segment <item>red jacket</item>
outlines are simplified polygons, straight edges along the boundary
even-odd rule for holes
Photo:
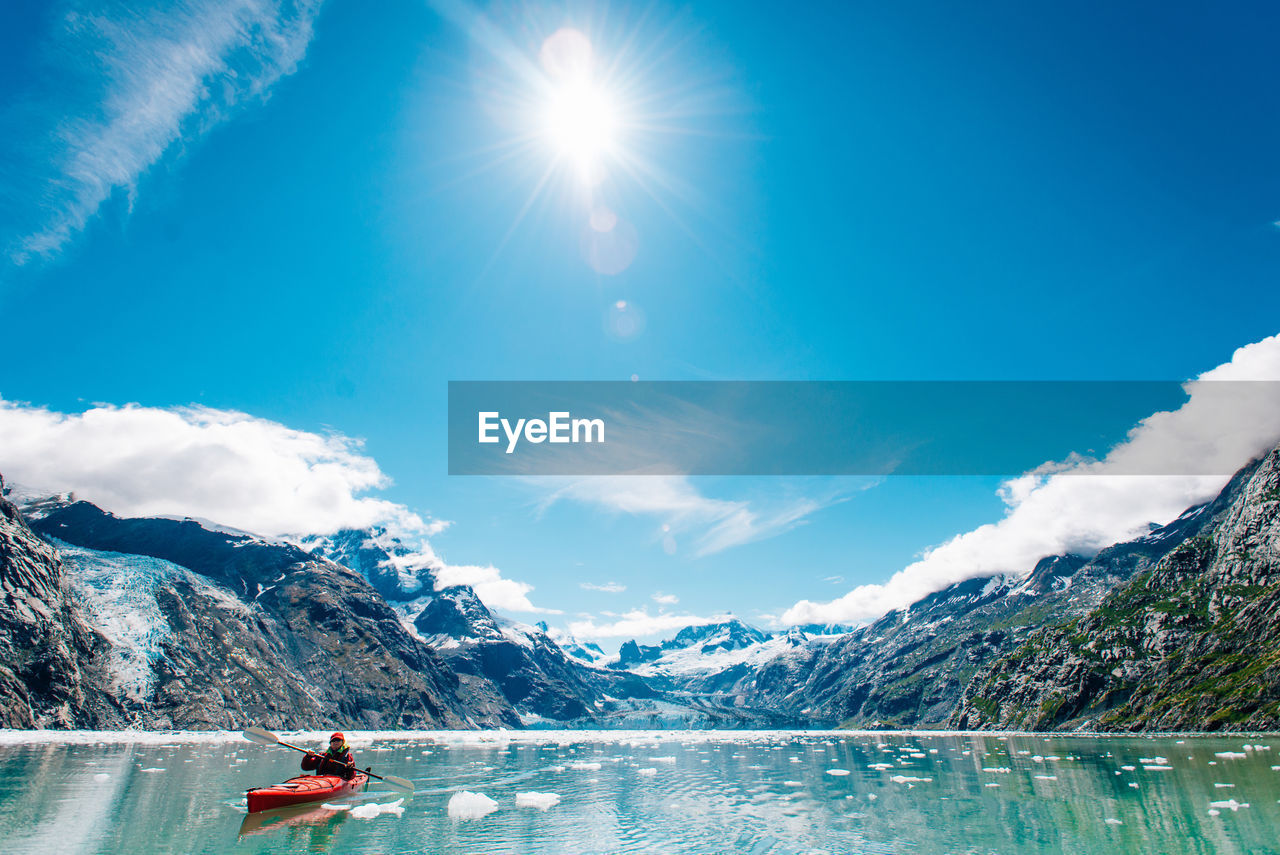
[[[354,760],[345,743],[339,753],[335,753],[331,750],[326,751],[323,755],[309,752],[302,758],[301,767],[304,771],[312,771],[318,775],[336,775],[348,780],[355,776]]]

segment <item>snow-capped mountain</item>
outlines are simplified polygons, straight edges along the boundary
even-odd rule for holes
[[[568,656],[584,664],[591,665],[603,664],[609,657],[601,646],[594,642],[579,640],[570,633],[551,627],[545,622],[538,622],[535,626],[550,637]]]
[[[519,725],[517,713],[499,694],[473,695],[431,649],[406,631],[395,613],[360,574],[289,544],[203,525],[193,520],[119,518],[83,501],[43,502],[30,522],[7,499],[0,502],[6,520],[0,572],[42,568],[5,596],[42,605],[35,612],[61,609],[65,616],[47,630],[63,627],[49,649],[68,685],[44,699],[27,697],[33,721],[83,727],[238,728],[255,722],[270,727],[451,727]],[[0,719],[22,720],[23,695],[10,692],[0,702]],[[21,630],[20,613],[11,621],[0,614],[0,637]],[[28,694],[43,683],[27,681]],[[27,658],[6,654],[4,663]]]
[[[375,529],[286,543],[191,519],[122,519],[70,496],[22,495],[23,509],[0,497],[0,725],[14,727],[238,728],[253,722],[271,727],[668,726],[1010,726],[1208,729],[1235,726],[1274,727],[1278,690],[1270,670],[1240,671],[1240,662],[1274,658],[1280,456],[1279,450],[1239,471],[1215,499],[1133,541],[1112,546],[1092,556],[1046,556],[1027,572],[964,580],[863,627],[799,627],[770,633],[733,618],[687,628],[657,645],[624,644],[617,657],[542,624],[531,627],[496,614],[467,585],[437,589],[436,558]],[[1204,673],[1223,691],[1206,696]]]

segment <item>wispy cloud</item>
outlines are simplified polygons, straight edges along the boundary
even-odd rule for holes
[[[1133,428],[1126,439],[1100,461],[1075,460],[1050,464],[1004,483],[999,491],[1008,509],[1002,520],[959,535],[934,548],[882,584],[860,585],[839,599],[823,603],[801,600],[783,614],[785,624],[865,622],[967,578],[1029,571],[1042,556],[1067,552],[1090,554],[1106,546],[1146,534],[1150,522],[1168,523],[1189,506],[1208,500],[1222,488],[1230,474],[1280,441],[1280,403],[1271,384],[1242,401],[1238,387],[1214,386],[1217,381],[1280,380],[1280,335],[1238,349],[1230,360],[1185,385],[1189,400],[1175,411],[1155,413]],[[1183,471],[1224,473],[1220,475],[1146,476],[1115,474],[1159,470],[1159,461],[1181,460]],[[1224,389],[1232,396],[1229,420],[1222,416]]]
[[[607,593],[621,593],[627,590],[626,586],[615,582],[609,582],[602,584],[598,584],[587,582],[583,582],[578,586],[582,589]]]
[[[767,503],[713,498],[703,495],[686,476],[653,475],[649,476],[598,476],[576,479],[533,477],[524,479],[525,483],[548,492],[538,500],[539,509],[544,512],[558,502],[568,500],[597,507],[609,512],[651,517],[658,521],[654,534],[669,554],[678,550],[678,538],[691,537],[693,555],[700,557],[745,544],[777,536],[804,523],[807,516],[844,499],[832,491],[821,497],[781,497]]]
[[[440,585],[471,584],[485,603],[501,610],[556,614],[533,605],[528,598],[533,586],[506,578],[493,566],[451,565],[433,551],[428,539],[450,524],[446,521],[426,518],[406,506],[369,493],[390,486],[390,480],[356,440],[336,433],[318,435],[238,412],[199,407],[163,408],[99,405],[81,413],[68,414],[0,399],[0,470],[9,482],[52,493],[69,492],[123,516],[191,516],[263,535],[278,536],[327,534],[341,529],[383,526],[416,551],[400,561],[432,568]]]
[[[33,91],[25,92],[5,114],[6,126],[17,130],[0,149],[11,167],[3,171],[5,195],[15,207],[17,241],[5,249],[16,264],[57,253],[115,193],[123,193],[132,205],[140,178],[165,157],[222,120],[247,101],[262,99],[282,76],[293,73],[306,52],[320,0],[188,0],[182,3],[160,3],[148,9],[126,2],[73,3],[56,21],[41,43],[42,67]]]
[[[660,605],[669,606],[678,604],[679,600],[678,596],[670,594],[664,594],[659,592],[652,595],[651,599]]]

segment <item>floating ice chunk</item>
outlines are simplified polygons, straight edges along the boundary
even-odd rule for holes
[[[897,783],[906,783],[910,784],[918,782],[930,782],[934,779],[930,777],[920,777],[899,775],[895,775],[890,778],[891,781]]]
[[[1138,789],[1139,785],[1136,783],[1131,782],[1127,785],[1131,788]]]
[[[651,762],[664,763],[669,763],[673,764],[677,761],[675,756],[661,756],[659,757],[654,757],[650,758]]]
[[[1033,778],[1043,780],[1057,780],[1057,775],[1035,775]]]
[[[1225,801],[1214,801],[1210,802],[1210,808],[1224,808],[1232,810],[1233,812],[1237,811],[1241,808],[1247,808],[1251,806],[1247,803],[1240,803],[1233,798]]]
[[[1220,811],[1218,809],[1210,808],[1207,813],[1211,816],[1216,816],[1220,815]]]
[[[1149,764],[1144,764],[1143,766],[1144,770],[1156,770],[1160,771],[1173,769],[1173,767],[1169,765]]]
[[[1235,752],[1227,751],[1225,752],[1215,752],[1214,756],[1229,759],[1241,759],[1246,758],[1246,754],[1242,752]]]
[[[850,774],[850,770],[840,769],[830,769],[826,770],[826,774],[834,776],[846,776]]]
[[[1133,765],[1121,765],[1121,769],[1125,771],[1135,771],[1136,767]]]
[[[140,769],[141,772],[151,773],[154,772],[162,772],[167,771],[163,768],[159,767],[152,767]]]
[[[1215,788],[1234,788],[1236,784],[1232,783],[1219,783],[1215,782],[1214,785]]]
[[[642,776],[650,777],[652,776],[656,776],[657,772],[658,771],[656,767],[649,767],[645,768],[638,769],[637,773]]]
[[[109,773],[101,772],[97,773],[93,776],[95,780],[106,780],[111,777]]]
[[[459,791],[452,796],[448,804],[448,814],[451,818],[460,819],[473,819],[480,818],[499,809],[498,803],[484,794],[465,791]]]
[[[596,771],[602,769],[602,764],[599,762],[594,762],[576,761],[569,764],[568,768],[577,771]]]
[[[561,799],[560,795],[552,793],[524,792],[516,794],[516,805],[522,807],[530,807],[545,811],[559,803]]]
[[[793,787],[799,787],[803,786],[803,782],[799,781],[791,780],[787,780],[782,782],[782,786]]]
[[[1106,824],[1111,825],[1123,825],[1122,821],[1116,818],[1111,818],[1109,817],[1104,820]]]
[[[404,809],[403,804],[404,798],[384,804],[370,803],[351,808],[348,815],[361,819],[370,819],[383,814],[391,814],[397,816],[403,815]]]
[[[1011,773],[1011,768],[1007,767],[984,767],[982,771],[986,773]]]
[[[893,768],[894,764],[890,763],[874,763],[868,765],[868,768],[879,771],[883,771],[888,769]]]
[[[1000,787],[999,783],[992,782],[994,783],[987,783],[984,787],[991,788],[995,788]]]
[[[323,803],[320,808],[336,811],[344,811],[352,809],[352,805],[348,804],[335,804]]]

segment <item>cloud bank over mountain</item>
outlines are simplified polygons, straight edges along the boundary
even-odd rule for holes
[[[1070,552],[1089,554],[1105,546],[1146,534],[1149,522],[1166,523],[1190,506],[1211,499],[1238,468],[1280,441],[1280,399],[1273,384],[1262,384],[1243,407],[1235,395],[1230,419],[1222,418],[1220,381],[1280,381],[1280,334],[1238,349],[1230,360],[1183,385],[1189,399],[1178,410],[1154,413],[1130,430],[1127,439],[1098,461],[1078,459],[1049,463],[1004,483],[999,492],[1007,507],[1004,519],[958,535],[930,550],[882,584],[862,584],[832,602],[799,601],[781,616],[787,624],[864,622],[906,606],[928,594],[968,578],[1029,571],[1042,556]],[[1194,462],[1183,471],[1217,472],[1221,475],[1138,476],[1113,473],[1143,471],[1143,462],[1164,459]],[[1147,465],[1147,471],[1158,471],[1158,465]]]
[[[528,598],[532,585],[507,578],[493,565],[452,565],[435,553],[427,539],[450,525],[448,521],[426,518],[405,506],[369,493],[392,484],[358,440],[337,433],[321,434],[299,430],[245,413],[194,406],[173,408],[98,405],[80,413],[61,413],[45,408],[0,400],[0,469],[7,481],[44,492],[70,492],[120,516],[188,516],[270,537],[327,534],[342,530],[383,526],[417,550],[411,559],[433,568],[440,585],[470,584],[488,606],[509,611],[554,613],[534,605]]]

